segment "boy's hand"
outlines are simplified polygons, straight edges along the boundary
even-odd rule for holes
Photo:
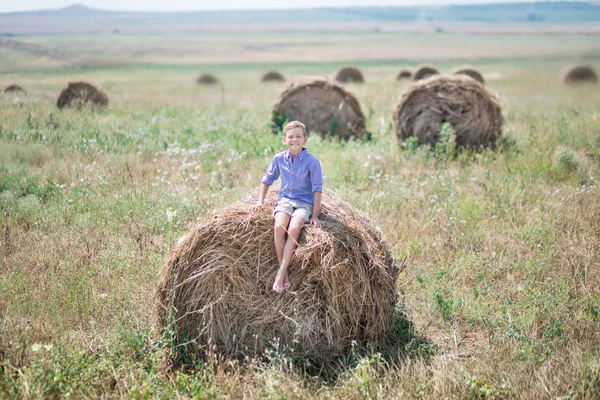
[[[320,227],[322,226],[322,222],[317,218],[312,217],[310,220],[310,224],[317,226],[315,227]]]
[[[252,205],[249,207],[251,211],[257,211],[261,210],[264,206],[265,205],[261,203],[257,203],[253,205]]]

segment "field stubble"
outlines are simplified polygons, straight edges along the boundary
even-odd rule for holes
[[[339,367],[335,376],[305,376],[281,349],[268,354],[269,362],[256,361],[241,366],[215,356],[199,362],[194,369],[162,376],[157,365],[168,341],[151,339],[152,295],[163,259],[178,237],[199,218],[254,191],[272,155],[282,149],[280,139],[270,134],[269,111],[280,86],[258,84],[259,71],[251,67],[221,73],[222,87],[198,88],[191,73],[148,69],[88,73],[110,97],[108,110],[59,111],[52,105],[65,76],[26,77],[27,97],[0,98],[0,263],[0,394],[4,397],[191,397],[460,398],[596,398],[600,393],[600,269],[600,199],[596,182],[600,164],[600,95],[595,87],[564,88],[558,82],[559,63],[534,63],[525,67],[504,63],[479,65],[492,91],[499,94],[506,119],[503,143],[499,151],[468,152],[441,145],[433,150],[410,147],[400,151],[392,133],[391,110],[407,83],[395,83],[396,67],[362,67],[367,84],[349,86],[362,105],[373,140],[342,143],[311,136],[307,146],[322,162],[326,187],[365,212],[382,228],[398,260],[408,258],[408,266],[398,279],[399,302],[396,329],[402,340],[395,357],[364,352],[359,345]],[[280,69],[287,77],[315,73],[315,66],[306,70]]]
[[[488,25],[470,33],[455,28],[443,33],[434,33],[437,28],[415,26],[412,30],[376,32],[346,30],[333,32],[326,30],[305,31],[283,30],[272,33],[267,31],[189,32],[168,32],[163,31],[111,33],[37,35],[26,35],[0,42],[0,53],[3,61],[0,72],[13,73],[84,68],[98,69],[113,66],[167,65],[180,66],[212,65],[219,66],[243,63],[259,65],[285,63],[338,63],[362,61],[377,63],[382,61],[409,60],[437,63],[452,60],[463,63],[468,60],[537,59],[564,59],[599,58],[598,33],[592,26],[581,25],[582,31],[562,31],[559,25],[557,32],[545,32],[541,25],[527,32],[516,30],[508,26],[505,31],[495,32],[493,26]]]

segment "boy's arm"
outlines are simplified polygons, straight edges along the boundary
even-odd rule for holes
[[[264,201],[269,188],[269,185],[263,182],[261,182],[258,199],[257,203],[251,206],[250,205],[250,210],[253,211],[257,211],[261,209],[264,205]]]
[[[314,192],[314,204],[312,216],[310,220],[310,223],[315,225],[317,226],[321,226],[322,224],[320,220],[318,218],[320,210],[322,193],[320,192]]]
[[[263,182],[261,182],[261,185],[259,193],[258,201],[257,205],[261,205],[260,206],[264,205],[264,201],[267,193],[270,186],[267,184]]]
[[[322,225],[321,221],[318,218],[320,211],[321,202],[323,186],[322,181],[323,183],[322,171],[320,163],[316,158],[311,165],[309,171],[309,175],[311,182],[312,189],[314,197],[314,201],[313,212],[310,221],[310,223],[318,227]]]
[[[257,203],[249,207],[253,211],[258,211],[263,207],[265,198],[269,188],[272,183],[279,178],[279,169],[275,158],[274,158],[262,179]]]

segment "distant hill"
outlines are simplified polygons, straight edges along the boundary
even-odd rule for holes
[[[451,21],[538,24],[553,24],[587,22],[600,22],[600,7],[599,3],[579,2],[540,2],[536,3],[515,3],[418,7],[362,7],[297,9],[200,11],[190,12],[122,12],[99,10],[80,5],[75,5],[60,9],[7,13],[0,13],[0,34],[78,32],[133,28],[138,29],[175,26],[179,25],[194,26],[236,25],[302,23],[374,22]]]
[[[48,9],[33,11],[14,12],[6,13],[0,13],[0,17],[70,17],[74,18],[89,17],[94,17],[100,15],[114,15],[120,13],[118,12],[101,10],[93,8],[80,4],[75,4],[73,5],[58,9]]]

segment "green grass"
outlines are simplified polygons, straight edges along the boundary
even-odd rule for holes
[[[17,75],[28,85],[29,97],[0,97],[0,398],[68,397],[199,398],[241,397],[408,398],[550,398],[591,399],[600,395],[600,356],[597,337],[600,320],[600,198],[596,182],[600,166],[600,95],[595,87],[565,88],[555,83],[562,62],[482,62],[483,73],[499,72],[501,76],[488,80],[488,87],[500,95],[506,119],[504,148],[477,153],[455,149],[449,144],[432,151],[417,147],[400,150],[391,131],[391,110],[407,83],[394,83],[395,64],[363,64],[368,83],[350,87],[362,105],[373,140],[342,143],[311,136],[307,146],[322,162],[327,187],[364,212],[383,230],[398,261],[408,257],[408,266],[396,284],[401,294],[392,332],[400,341],[392,356],[356,347],[331,375],[306,374],[297,362],[275,352],[265,360],[239,363],[217,357],[196,361],[193,368],[163,375],[160,366],[169,341],[152,336],[152,298],[162,262],[175,241],[199,218],[254,191],[273,154],[282,148],[280,138],[270,134],[269,114],[279,88],[257,84],[258,68],[246,65],[228,66],[221,74],[227,78],[223,90],[192,87],[195,68],[163,67],[90,70],[79,76],[92,79],[108,91],[111,103],[106,111],[58,111],[53,98],[70,75]],[[299,75],[335,69],[336,63],[289,66]]]

